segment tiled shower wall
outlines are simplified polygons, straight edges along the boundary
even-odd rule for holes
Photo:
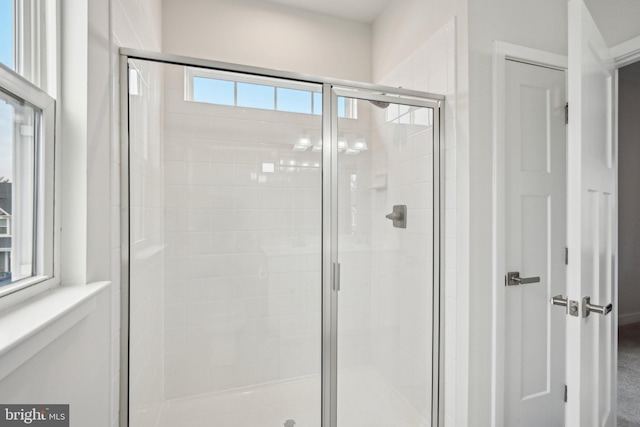
[[[130,216],[129,220],[131,244],[130,251],[130,319],[131,325],[129,338],[130,352],[129,364],[130,380],[130,414],[131,424],[137,427],[154,426],[163,399],[164,331],[163,293],[164,270],[163,189],[162,184],[163,172],[162,104],[163,92],[162,65],[140,61],[133,61],[132,66],[134,72],[130,75],[132,89],[129,98],[130,118]]]
[[[442,250],[444,266],[441,272],[444,287],[445,335],[445,423],[447,427],[455,425],[456,321],[456,54],[455,49],[456,43],[455,18],[435,33],[385,77],[376,83],[397,87],[401,87],[445,95],[446,99],[443,110],[444,124],[442,131],[443,169],[444,182],[441,214],[444,246]]]
[[[386,185],[377,188],[372,192],[373,204],[373,216],[372,325],[372,364],[391,386],[425,419],[430,418],[432,341],[433,239],[432,221],[433,217],[433,135],[431,110],[411,108],[392,104],[386,111],[376,113],[373,154],[373,179],[386,181]],[[395,228],[385,217],[395,205],[407,205],[407,229]]]
[[[321,116],[216,105],[185,101],[184,67],[166,66],[165,138],[165,233],[167,247],[165,261],[165,396],[169,399],[280,380],[320,374],[321,282],[321,153],[312,151],[296,152],[292,148],[303,134],[315,144],[320,140]]]

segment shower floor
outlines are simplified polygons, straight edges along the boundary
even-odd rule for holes
[[[226,391],[167,401],[162,406],[157,427],[283,427],[287,420],[295,420],[295,427],[320,427],[320,376],[315,376],[286,382],[271,383]],[[366,368],[358,368],[340,371],[338,415],[338,423],[343,426],[354,427],[425,427],[430,424],[394,389],[387,384],[374,370]]]

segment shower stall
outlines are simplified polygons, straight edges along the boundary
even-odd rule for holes
[[[121,425],[133,427],[241,426],[254,427],[410,427],[442,425],[442,394],[440,268],[440,105],[444,97],[433,94],[135,50],[121,50],[122,161],[122,374]]]

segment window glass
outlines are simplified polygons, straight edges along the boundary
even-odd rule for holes
[[[313,93],[313,113],[318,115],[322,114],[322,93],[319,93],[315,92],[317,93]]]
[[[235,93],[234,82],[230,81],[206,78],[198,77],[194,77],[193,82],[193,100],[197,102],[202,102],[225,105],[235,105]]]
[[[311,92],[307,91],[283,88],[277,88],[277,109],[281,111],[301,113],[312,114],[312,109]]]
[[[13,70],[13,0],[0,0],[0,62]]]
[[[186,75],[190,78],[193,90],[192,95],[186,93],[185,98],[192,101],[222,105],[253,108],[295,113],[322,115],[322,93],[313,90],[297,89],[232,80],[227,72],[222,80],[205,76],[209,74],[213,76],[217,75],[215,71],[198,70],[199,75]],[[353,119],[357,118],[357,104],[355,99],[347,99],[338,97],[338,117]]]
[[[10,283],[36,274],[34,265],[35,237],[35,194],[36,172],[35,164],[36,150],[35,124],[40,111],[7,93],[0,91],[0,216],[4,221],[0,225],[0,233],[10,237],[0,237],[0,249],[6,262],[0,262],[0,283]]]
[[[275,110],[275,99],[274,92],[275,88],[273,86],[269,86],[245,83],[241,83],[237,82],[237,106]]]
[[[338,117],[344,118],[345,117],[346,109],[346,102],[344,97],[338,97]]]

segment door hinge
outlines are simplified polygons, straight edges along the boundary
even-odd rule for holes
[[[569,106],[568,101],[565,106],[565,124],[568,124],[569,116]]]
[[[568,265],[568,249],[569,248],[565,247],[565,265]]]
[[[567,402],[568,394],[568,387],[566,384],[564,387],[564,402]]]

